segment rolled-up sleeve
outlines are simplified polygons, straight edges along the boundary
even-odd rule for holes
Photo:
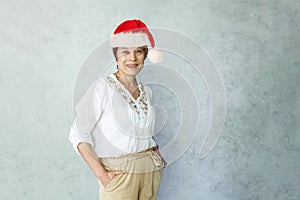
[[[78,103],[75,108],[75,118],[73,123],[70,129],[69,140],[77,154],[80,155],[78,149],[78,145],[83,142],[90,143],[94,148],[94,143],[92,135],[92,131],[100,118],[103,111],[104,111],[107,98],[108,94],[107,85],[106,81],[104,79],[100,79],[91,85],[87,91],[83,96]]]

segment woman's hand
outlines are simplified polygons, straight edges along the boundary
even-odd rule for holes
[[[116,175],[127,173],[123,170],[113,170],[107,171],[103,166],[99,159],[96,155],[91,144],[84,142],[83,142],[78,145],[78,149],[81,155],[86,162],[92,170],[95,175],[100,182],[105,186],[107,186],[112,180]]]
[[[111,170],[107,171],[106,175],[101,178],[103,179],[100,179],[101,182],[104,187],[105,187],[112,181],[115,176],[121,174],[125,174],[126,172],[127,171],[119,170]]]
[[[167,163],[160,153],[159,149],[158,148],[155,150],[153,151],[156,151],[161,158],[163,162],[163,167],[164,169],[167,165]]]

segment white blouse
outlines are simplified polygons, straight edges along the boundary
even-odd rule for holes
[[[112,74],[107,77],[101,78],[91,85],[76,107],[75,110],[75,119],[70,131],[69,139],[73,146],[76,152],[80,155],[77,148],[78,144],[82,142],[86,142],[92,145],[96,154],[99,158],[112,157],[117,157],[128,154],[139,152],[157,145],[153,138],[155,117],[155,113],[151,105],[152,91],[148,86],[144,86],[141,82],[137,81],[140,94],[138,98],[134,99],[127,89],[120,83],[114,74]]]

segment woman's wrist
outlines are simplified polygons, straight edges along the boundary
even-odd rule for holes
[[[106,171],[104,172],[103,172],[96,176],[99,181],[100,179],[101,184],[102,183],[108,182],[107,181],[109,178],[107,171]]]

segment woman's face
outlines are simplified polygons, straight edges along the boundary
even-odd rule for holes
[[[116,54],[117,56],[118,67],[121,72],[127,75],[132,75],[134,76],[138,74],[142,69],[144,64],[145,54],[144,49],[139,47],[135,48],[119,47]]]

